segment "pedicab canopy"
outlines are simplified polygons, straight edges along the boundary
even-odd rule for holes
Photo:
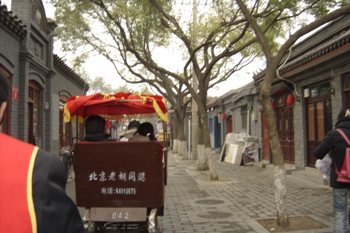
[[[162,96],[158,95],[142,94],[137,94],[120,92],[115,94],[103,94],[99,93],[85,96],[74,96],[70,97],[63,108],[64,118],[64,122],[69,122],[78,117],[78,122],[84,122],[85,118],[91,115],[101,115],[108,119],[112,119],[116,120],[126,118],[130,116],[139,118],[143,117],[158,117],[164,121],[167,121],[168,115],[165,100]]]

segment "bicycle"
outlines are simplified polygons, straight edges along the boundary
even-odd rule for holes
[[[71,177],[72,177],[71,172],[74,168],[74,152],[69,150],[61,149],[60,152],[60,156],[62,156],[62,161],[66,169],[66,173],[67,181],[68,182]]]

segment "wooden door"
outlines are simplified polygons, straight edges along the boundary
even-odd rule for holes
[[[307,106],[308,129],[307,130],[308,136],[307,141],[308,139],[307,148],[308,152],[307,161],[307,166],[314,167],[316,159],[313,155],[314,150],[319,144],[323,139],[326,133],[331,129],[331,125],[327,126],[327,112],[331,112],[330,105],[330,100],[321,100],[316,102],[308,103]]]
[[[10,127],[9,129],[10,121],[10,112],[12,99],[11,92],[12,87],[11,74],[3,67],[2,67],[0,63],[0,72],[8,79],[9,85],[9,94],[7,104],[7,106],[4,112],[2,120],[0,122],[0,132],[4,133],[5,134],[9,134],[10,132]]]
[[[265,160],[269,160],[270,162],[270,156],[271,152],[270,149],[270,145],[269,141],[267,128],[266,123],[266,119],[263,113],[261,114],[262,128],[261,126],[262,132],[262,158]]]
[[[345,93],[346,101],[346,108],[349,109],[350,107],[350,91],[346,91]]]
[[[277,119],[277,128],[279,136],[282,151],[284,158],[284,162],[289,163],[294,163],[295,161],[294,137],[293,118],[293,109],[292,105],[283,105],[283,106],[276,109]]]
[[[225,133],[232,133],[233,131],[233,122],[232,121],[233,119],[231,115],[226,118],[227,126],[227,132]]]
[[[33,131],[33,114],[34,110],[33,105],[32,103],[28,103],[28,143],[35,145],[35,143]]]
[[[330,98],[329,85],[328,83],[322,84],[309,88],[311,89],[311,97],[306,100],[307,126],[307,166],[314,167],[316,160],[317,159],[313,156],[313,152],[315,149],[323,139],[327,132],[333,128],[332,121],[331,102]]]
[[[343,75],[344,77],[343,91],[345,92],[345,105],[348,110],[350,107],[350,73],[348,73]]]

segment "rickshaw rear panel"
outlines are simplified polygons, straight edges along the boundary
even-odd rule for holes
[[[164,180],[163,157],[163,146],[158,142],[80,142],[75,144],[75,170],[76,192],[76,204],[81,207],[137,207],[158,208],[164,206]]]
[[[164,126],[168,119],[168,113],[165,99],[158,95],[124,93],[120,92],[115,94],[104,94],[98,93],[86,96],[73,96],[69,98],[62,111],[64,115],[64,121],[69,124],[70,154],[74,161],[73,166],[75,174],[76,200],[77,206],[86,208],[83,219],[88,225],[88,230],[91,226],[97,232],[103,232],[107,229],[113,229],[117,232],[157,232],[159,229],[157,217],[164,214],[164,190],[167,183],[167,150],[163,149],[166,145],[166,141],[162,143],[158,141],[146,142],[88,142],[82,141],[84,137],[83,125],[86,118],[91,115],[99,115],[110,121],[121,122],[142,118],[147,119],[152,118],[161,119]],[[118,135],[114,131],[110,138],[117,139],[114,135]],[[77,139],[77,143],[73,138]]]

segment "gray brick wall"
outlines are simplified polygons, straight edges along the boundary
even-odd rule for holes
[[[29,25],[31,16],[31,12],[32,0],[31,1],[27,0],[11,0],[11,10],[15,15],[19,16],[20,19],[24,24]]]
[[[19,86],[19,61],[18,57],[20,49],[20,45],[21,43],[19,38],[13,36],[11,33],[0,26],[0,65],[12,74],[12,81],[11,86],[18,88]],[[10,109],[11,114],[10,129],[10,134],[15,137],[18,137],[19,127],[18,123],[19,107],[19,100],[11,100],[10,105],[11,111]],[[21,93],[18,94],[21,95]]]
[[[38,25],[31,19],[32,3],[42,8],[42,3],[35,1],[12,0],[12,12],[26,25],[27,31],[27,36],[21,39],[0,23],[0,65],[8,71],[12,76],[12,87],[19,88],[19,100],[10,100],[10,114],[11,118],[10,127],[10,135],[24,141],[28,141],[28,103],[29,81],[31,80],[36,82],[40,88],[40,109],[39,113],[40,125],[41,148],[57,155],[59,150],[59,92],[71,95],[79,95],[83,94],[81,84],[71,81],[67,74],[62,74],[53,70],[52,63],[52,40],[49,34],[50,32],[45,27],[46,23]],[[34,55],[33,43],[39,43],[43,50]],[[31,31],[32,27],[36,30]]]
[[[344,59],[350,60],[350,56],[347,54],[348,59],[346,56],[342,56],[332,59],[332,61],[325,64],[321,64],[317,67],[309,70],[303,73],[295,75],[300,81],[296,82],[298,89],[297,89],[301,96],[300,102],[296,101],[293,108],[294,116],[293,114],[294,120],[295,156],[295,167],[298,169],[302,169],[307,166],[306,162],[307,156],[307,121],[307,115],[306,111],[305,100],[303,97],[303,93],[304,87],[322,82],[323,81],[329,81],[332,88],[334,88],[335,94],[331,96],[332,122],[333,127],[336,121],[337,116],[339,112],[344,105],[344,99],[341,76],[342,73],[350,72],[350,67],[343,63]],[[331,78],[329,77],[333,74]]]
[[[52,81],[53,89],[53,93],[59,93],[64,92],[68,93],[73,96],[76,95],[82,95],[84,94],[84,90],[80,87],[73,81],[70,79],[69,79],[61,73],[57,71],[56,70],[56,74]]]

